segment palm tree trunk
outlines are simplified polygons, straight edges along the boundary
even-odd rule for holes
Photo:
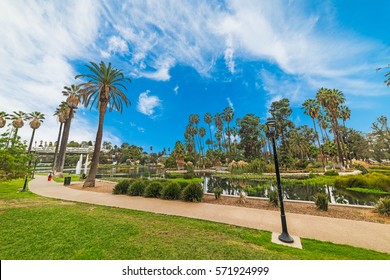
[[[314,127],[315,133],[317,140],[319,149],[321,156],[321,158],[323,170],[324,173],[326,171],[325,166],[324,160],[324,156],[322,150],[322,146],[321,148],[319,137],[317,131],[315,122],[314,118],[312,118]]]
[[[63,126],[63,124],[61,121],[60,125],[57,141],[55,150],[54,155],[54,157],[52,167],[53,174],[55,173],[57,157],[58,149],[60,144],[61,134]]]
[[[99,163],[100,149],[102,143],[104,119],[107,107],[107,102],[100,104],[99,113],[99,122],[98,127],[95,144],[90,171],[86,180],[84,183],[83,187],[95,187],[95,180]]]
[[[32,135],[30,141],[28,151],[27,153],[30,153],[31,151],[33,141],[35,134],[35,130],[37,129],[33,129]]]
[[[214,150],[213,145],[213,139],[211,129],[211,125],[209,124],[208,123],[210,135],[212,144],[211,143],[212,150]]]
[[[72,117],[69,117],[66,121],[64,126],[59,153],[57,161],[56,172],[56,176],[58,177],[62,177],[63,169],[64,169],[65,159],[69,134],[71,125]],[[69,109],[71,110],[69,116],[72,116],[73,110],[74,109]]]
[[[15,130],[13,138],[11,145],[11,148],[15,147],[14,146],[14,144],[16,141],[18,130],[19,129],[15,127]]]
[[[334,116],[333,121],[333,123],[332,128],[334,136],[336,142],[338,155],[340,163],[340,167],[343,172],[344,166],[344,164],[343,155],[339,139],[338,127],[337,122],[337,120]]]

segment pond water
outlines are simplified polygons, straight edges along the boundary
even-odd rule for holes
[[[326,193],[331,203],[339,204],[360,205],[364,205],[371,206],[375,205],[378,199],[386,195],[369,194],[346,190],[341,188],[339,189],[332,186],[312,186],[308,185],[284,186],[282,185],[284,199],[306,201],[313,201],[315,195],[319,192]],[[268,192],[275,189],[277,187],[266,181],[242,179],[231,179],[212,176],[212,174],[203,173],[201,174],[196,174],[204,179],[203,186],[205,193],[212,193],[217,186],[223,188],[223,194],[237,196],[242,190],[248,197],[257,197],[268,198]],[[130,178],[137,178],[141,177],[152,178],[165,178],[165,170],[161,168],[151,167],[114,167],[110,168],[99,168],[97,178],[107,177]]]
[[[331,203],[339,204],[362,205],[371,206],[375,205],[379,198],[385,195],[369,194],[363,193],[345,190],[346,189],[338,189],[332,186],[323,185],[325,186],[304,186],[300,185],[294,186],[282,186],[283,194],[284,199],[306,201],[314,201],[314,196],[319,192],[326,193],[328,196]],[[203,186],[205,192],[210,193],[217,187],[221,187],[223,190],[223,194],[237,196],[239,196],[240,191],[243,191],[248,197],[257,197],[268,198],[268,192],[271,190],[275,190],[278,188],[267,182],[263,181],[230,179],[217,177],[208,175],[201,177],[204,179]]]

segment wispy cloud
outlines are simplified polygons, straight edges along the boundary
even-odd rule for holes
[[[235,63],[233,57],[234,54],[233,41],[231,36],[228,36],[227,40],[226,38],[226,49],[224,53],[224,55],[225,63],[229,71],[233,74],[235,73]]]
[[[137,106],[137,110],[141,113],[146,115],[150,117],[154,117],[154,116],[156,109],[162,106],[161,100],[156,96],[149,96],[150,91],[148,90],[139,95],[139,97]]]
[[[177,84],[176,87],[173,89],[176,95],[179,93],[179,87]]]
[[[230,108],[234,110],[234,107],[232,102],[230,98],[228,96],[226,99],[228,103]]]

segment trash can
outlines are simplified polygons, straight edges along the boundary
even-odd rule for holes
[[[64,180],[64,185],[70,185],[71,181],[71,177],[65,177]]]

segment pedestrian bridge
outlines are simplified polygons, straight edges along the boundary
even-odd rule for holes
[[[94,146],[90,146],[88,147],[67,147],[66,152],[66,153],[71,154],[88,154],[93,153],[94,149]],[[32,152],[34,152],[37,154],[54,154],[55,150],[55,146],[51,146],[53,147],[32,147]],[[105,152],[107,150],[101,149],[101,151]]]

